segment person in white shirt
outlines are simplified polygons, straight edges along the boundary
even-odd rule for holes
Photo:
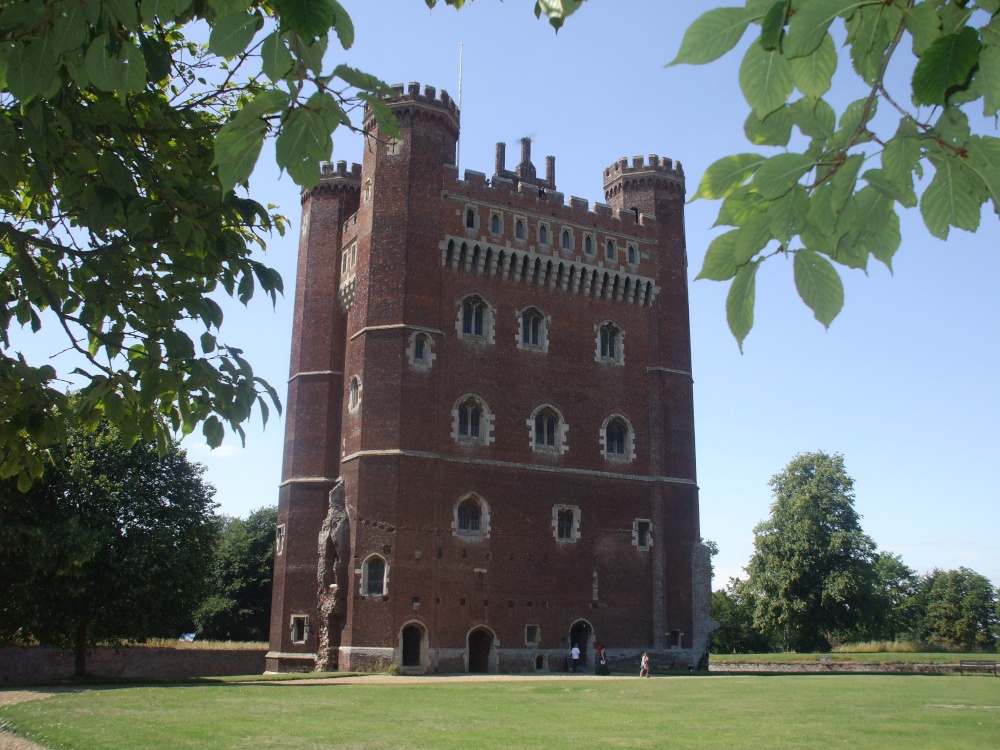
[[[571,650],[572,672],[576,673],[578,671],[580,663],[580,657],[581,653],[579,648],[576,643],[573,643]]]

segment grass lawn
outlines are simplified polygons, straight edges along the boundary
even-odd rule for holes
[[[494,682],[441,682],[402,684],[211,684],[95,689],[0,708],[0,717],[19,733],[51,749],[106,750],[132,748],[266,749],[357,748],[600,748],[604,747],[791,748],[991,748],[1000,747],[1000,679],[982,676],[895,676],[877,675],[755,676],[656,678],[551,678]]]

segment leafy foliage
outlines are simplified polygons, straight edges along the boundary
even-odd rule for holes
[[[256,404],[266,422],[270,406],[281,408],[275,390],[256,376],[239,348],[218,337],[224,315],[212,295],[224,293],[246,304],[259,291],[275,301],[283,286],[279,274],[253,257],[270,232],[284,230],[284,218],[242,194],[266,138],[275,137],[278,164],[305,188],[319,180],[319,161],[330,157],[334,130],[350,126],[350,111],[387,90],[379,79],[343,66],[323,70],[331,31],[345,49],[353,43],[354,30],[348,15],[336,0],[30,0],[0,7],[0,346],[0,478],[16,477],[22,491],[42,473],[54,447],[66,442],[66,425],[92,425],[104,417],[118,427],[125,443],[151,439],[165,453],[171,434],[189,434],[200,426],[210,446],[220,445],[227,427],[239,435]],[[11,329],[18,325],[37,332],[44,325],[62,330],[72,362],[62,368],[31,362],[11,350]],[[66,379],[73,376],[81,398],[70,402],[64,394]],[[194,41],[208,31],[207,44]]]
[[[712,618],[719,622],[720,627],[710,635],[710,651],[716,654],[754,653],[768,653],[774,650],[771,640],[754,625],[753,606],[744,593],[743,582],[739,579],[730,579],[726,588],[714,591],[712,595]]]
[[[744,129],[753,144],[785,149],[776,155],[746,153],[725,157],[709,167],[693,197],[722,200],[717,224],[736,228],[712,241],[698,277],[732,282],[726,306],[728,323],[741,348],[753,324],[755,276],[763,259],[793,253],[796,289],[817,320],[828,327],[844,305],[843,285],[835,265],[865,270],[872,257],[890,268],[901,241],[897,207],[918,208],[931,235],[946,240],[952,227],[976,232],[984,204],[1000,215],[1000,138],[975,132],[968,113],[996,118],[1000,108],[1000,2],[988,0],[749,0],[741,7],[716,8],[703,14],[687,30],[673,64],[708,64],[735,48],[752,24],[761,30],[745,53],[739,72],[740,88],[752,110]],[[825,98],[839,62],[834,34],[844,39],[851,66],[868,91],[838,115]],[[907,39],[916,59],[909,91],[890,91],[885,73]],[[880,103],[899,114],[895,132],[883,132],[874,124]],[[928,168],[934,172],[918,200],[916,189]]]
[[[936,569],[921,579],[915,595],[922,613],[917,633],[922,639],[946,644],[970,650],[993,650],[997,643],[997,629],[1000,624],[997,611],[998,603],[996,592],[988,578],[965,567],[955,570],[943,571]]]
[[[277,508],[270,506],[254,511],[247,519],[223,517],[211,568],[210,594],[193,615],[200,637],[217,640],[256,641],[267,640],[269,635],[270,614]]]
[[[176,635],[189,623],[193,609],[203,598],[217,530],[213,501],[214,489],[202,479],[203,468],[190,462],[173,441],[168,443],[166,455],[160,456],[154,443],[141,441],[128,446],[118,429],[103,421],[95,431],[70,430],[65,455],[23,494],[11,479],[0,481],[0,641],[37,641],[44,645],[76,648],[79,672],[87,644]]]
[[[796,456],[781,473],[770,480],[774,498],[770,517],[755,528],[755,551],[746,569],[748,574],[743,593],[753,601],[755,626],[764,631],[781,636],[789,650],[809,651],[828,648],[831,636],[850,633],[864,624],[864,616],[874,608],[875,544],[861,529],[859,516],[854,508],[853,480],[846,472],[842,456],[815,452]]]

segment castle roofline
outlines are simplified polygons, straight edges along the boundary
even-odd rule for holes
[[[410,82],[404,87],[400,82],[391,86],[392,93],[382,96],[382,100],[393,109],[404,109],[408,107],[440,114],[448,119],[457,132],[460,122],[460,111],[456,103],[444,89],[439,92],[434,86],[425,85],[421,91],[421,84],[417,82]],[[370,121],[375,117],[370,105],[366,105],[364,119],[366,131],[371,129]]]
[[[684,173],[681,163],[672,161],[669,157],[660,157],[655,154],[649,154],[647,163],[643,155],[633,156],[631,166],[627,157],[623,157],[604,170],[604,186],[606,187],[618,179],[633,175],[657,173],[671,178],[682,184],[684,183]]]

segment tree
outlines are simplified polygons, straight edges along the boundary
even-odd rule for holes
[[[919,578],[914,570],[905,565],[899,555],[884,552],[875,554],[874,564],[876,604],[867,615],[867,637],[871,640],[881,640],[896,641],[898,637],[911,635],[918,619],[918,608],[916,593]]]
[[[223,517],[211,567],[210,593],[195,613],[194,620],[200,636],[210,639],[252,641],[267,640],[269,636],[270,614],[277,508],[271,505],[255,511],[245,520],[232,517]]]
[[[864,623],[864,616],[875,604],[875,544],[861,529],[859,516],[854,507],[853,479],[846,473],[842,456],[817,452],[797,455],[783,471],[770,479],[774,500],[769,518],[755,527],[755,550],[747,567],[746,593],[754,603],[754,624],[762,630],[780,635],[789,649],[806,650],[829,647],[829,637],[847,635]]]
[[[961,567],[957,570],[943,571],[936,569],[920,580],[917,595],[923,612],[918,631],[919,637],[924,640],[943,643],[969,650],[993,650],[997,642],[997,598],[995,589],[987,577],[967,568]]]
[[[203,467],[192,463],[175,443],[169,443],[167,453],[161,457],[155,444],[143,440],[128,447],[115,427],[103,422],[96,431],[70,430],[65,455],[23,494],[10,479],[0,482],[0,641],[33,642],[76,650],[76,674],[84,674],[87,646],[103,642],[137,641],[156,636],[175,636],[189,624],[194,607],[202,600],[217,528],[213,511],[214,489],[202,479]]]
[[[754,626],[753,607],[744,594],[742,580],[730,578],[726,588],[714,591],[712,597],[712,618],[720,623],[720,627],[711,634],[711,651],[718,654],[733,653],[767,653],[773,650],[770,640],[767,636]]]
[[[976,232],[984,203],[1000,214],[1000,138],[977,133],[969,115],[995,119],[1000,106],[1000,0],[747,0],[745,6],[709,10],[690,26],[673,63],[710,63],[736,46],[751,23],[760,27],[759,38],[748,47],[740,68],[740,85],[751,110],[743,128],[752,144],[783,149],[772,156],[753,151],[719,159],[706,171],[694,197],[723,200],[717,224],[734,227],[712,241],[698,277],[731,282],[726,308],[729,327],[741,346],[753,323],[756,272],[763,261],[776,255],[793,255],[796,290],[820,322],[827,328],[843,306],[843,285],[834,264],[865,270],[871,257],[890,267],[902,240],[896,206],[918,207],[931,235],[946,240],[952,227]],[[838,114],[826,100],[838,62],[836,38],[846,46],[852,67],[867,92]],[[908,89],[894,90],[887,71],[909,45],[916,59]],[[918,200],[919,181],[928,167],[934,172]],[[879,105],[893,113],[876,122]]]

